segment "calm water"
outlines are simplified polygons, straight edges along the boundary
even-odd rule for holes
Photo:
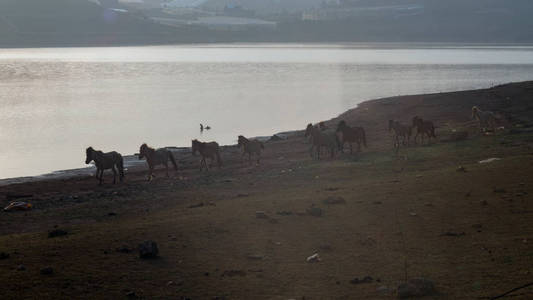
[[[84,150],[88,145],[108,151],[113,149],[126,154],[134,154],[142,142],[155,146],[188,146],[191,139],[216,140],[223,144],[235,143],[237,134],[249,136],[269,135],[279,131],[303,128],[306,123],[331,118],[365,100],[387,96],[481,88],[513,81],[533,80],[533,47],[465,47],[392,49],[340,46],[242,46],[184,46],[97,48],[15,49],[0,49],[0,178],[42,174],[50,171],[84,166]],[[209,124],[213,129],[200,136],[199,123]]]

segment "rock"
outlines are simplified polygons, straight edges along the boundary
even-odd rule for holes
[[[247,193],[240,193],[236,195],[236,198],[241,198],[251,196]]]
[[[466,234],[465,232],[453,232],[450,231],[446,232],[440,235],[443,236],[450,236],[454,237],[467,235]]]
[[[487,159],[479,161],[480,164],[490,163],[496,161],[501,160],[501,158],[491,158]]]
[[[495,193],[507,193],[506,189],[502,188],[494,188],[493,191]]]
[[[222,277],[230,277],[239,276],[243,277],[246,276],[246,272],[241,270],[227,270],[223,272]]]
[[[0,259],[6,259],[10,257],[10,254],[5,252],[0,252]]]
[[[49,231],[48,234],[48,238],[52,238],[62,236],[64,236],[68,234],[68,232],[64,230],[60,229],[54,229],[56,230]]]
[[[268,214],[267,216],[266,212],[262,211],[256,211],[255,214],[256,218],[264,219],[268,218]]]
[[[17,271],[22,271],[26,270],[26,267],[25,266],[21,264],[21,266],[20,264],[17,268]]]
[[[373,282],[373,278],[370,276],[365,276],[365,277],[361,279],[357,278],[355,278],[351,280],[350,281],[351,284],[356,284],[369,283]]]
[[[488,202],[486,200],[482,200],[481,199],[480,204],[484,206],[488,205]]]
[[[264,259],[264,256],[259,254],[250,254],[252,255],[248,255],[247,258],[251,260],[260,260]]]
[[[277,214],[279,215],[286,216],[293,215],[293,212],[291,211],[278,211]]]
[[[108,216],[115,216],[118,215],[114,212],[110,212],[109,211]]]
[[[412,278],[407,283],[403,283],[399,285],[398,290],[398,298],[420,297],[427,296],[435,293],[434,283],[430,280],[423,278]]]
[[[458,172],[466,172],[466,168],[462,167],[464,166],[460,166],[455,170]]]
[[[376,290],[379,294],[385,296],[390,294],[390,291],[388,287],[386,286],[379,286]]]
[[[54,272],[53,268],[49,267],[45,267],[40,270],[40,274],[43,275],[52,275]]]
[[[318,253],[316,253],[312,255],[308,257],[307,257],[306,261],[309,263],[315,263],[321,261],[320,256],[319,257]]]
[[[132,250],[128,248],[129,247],[123,245],[123,246],[116,248],[116,251],[122,253],[130,253]]]
[[[189,208],[196,208],[203,207],[204,205],[204,204],[202,201],[201,203],[190,205]]]
[[[147,241],[142,242],[144,243],[139,244],[139,257],[143,259],[157,258],[158,254],[158,249],[157,244],[153,241],[149,240]]]
[[[307,214],[312,215],[310,216],[321,217],[324,215],[324,211],[321,208],[317,207],[311,207],[306,210]]]
[[[137,298],[137,296],[135,292],[134,291],[130,291],[126,293],[126,296],[129,298]]]
[[[331,196],[321,201],[325,204],[328,205],[345,204],[346,204],[346,200],[342,197],[338,196],[337,197],[333,196]]]

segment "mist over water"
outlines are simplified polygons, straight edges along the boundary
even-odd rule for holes
[[[155,147],[170,146],[190,146],[190,139],[215,140],[222,144],[234,144],[238,135],[252,136],[269,135],[283,130],[303,129],[305,124],[331,118],[355,106],[362,101],[381,97],[482,88],[514,81],[533,80],[533,47],[507,47],[383,48],[377,49],[331,45],[302,46],[270,45],[222,45],[218,46],[189,46],[24,49],[0,49],[0,172],[0,178],[41,174],[55,170],[84,167],[84,149],[89,145],[105,151],[116,150],[124,154],[135,154],[143,141]],[[213,129],[200,134],[199,123],[210,125]]]

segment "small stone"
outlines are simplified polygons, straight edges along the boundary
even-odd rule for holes
[[[488,202],[486,200],[482,200],[481,199],[480,204],[484,206],[488,205]]]
[[[129,298],[137,298],[137,296],[135,292],[134,291],[130,291],[126,293],[126,296]]]
[[[108,216],[115,216],[118,215],[114,212],[110,212],[109,211]]]
[[[321,261],[320,257],[319,257],[318,253],[316,253],[312,255],[308,257],[307,257],[306,261],[309,263],[315,263]]]
[[[379,286],[376,290],[379,294],[384,296],[389,295],[390,291],[388,287],[386,286]]]
[[[264,219],[268,218],[268,214],[267,216],[266,212],[262,211],[257,211],[255,212],[256,218]]]
[[[507,193],[506,189],[502,188],[494,188],[493,191],[495,193]]]
[[[5,252],[0,252],[0,259],[6,259],[10,257],[10,254]]]
[[[466,172],[466,170],[463,166],[459,166],[456,170],[458,172]]]
[[[339,197],[330,196],[322,201],[323,203],[327,205],[331,205],[346,204],[346,200],[342,197],[339,196]]]
[[[413,212],[410,212],[410,215],[413,216],[417,216],[417,213]]]
[[[248,255],[247,258],[251,260],[260,260],[264,259],[264,256],[259,254],[250,254],[252,255]]]
[[[116,251],[122,253],[129,253],[131,252],[131,248],[130,250],[127,246],[122,246],[117,248],[116,247]]]
[[[55,237],[64,236],[68,234],[68,232],[64,230],[60,229],[55,229],[49,232],[48,233],[48,238],[53,238]]]
[[[324,215],[324,211],[321,208],[317,207],[311,207],[306,210],[306,211],[309,215],[317,217],[322,217]]]
[[[45,267],[40,270],[40,274],[43,275],[52,275],[54,272],[53,268],[49,267]]]
[[[352,284],[356,284],[369,283],[373,282],[373,278],[370,276],[365,276],[365,277],[361,279],[357,278],[352,279],[350,282]]]
[[[148,240],[150,241],[145,241],[139,245],[139,257],[143,259],[156,258],[158,255],[158,249],[157,244],[153,241]]]
[[[412,278],[407,283],[403,283],[399,285],[398,290],[398,298],[420,297],[427,296],[433,294],[435,291],[434,283],[430,280],[422,278]]]
[[[21,264],[21,266],[20,264],[17,268],[17,271],[22,271],[26,270],[26,267],[25,266]]]

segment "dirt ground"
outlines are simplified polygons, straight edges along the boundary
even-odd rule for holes
[[[112,185],[109,173],[102,188],[93,177],[84,177],[19,184],[0,187],[0,204],[5,206],[17,196],[26,195],[35,208],[31,211],[0,213],[0,250],[10,257],[0,259],[0,298],[67,299],[90,298],[200,299],[395,299],[398,284],[420,276],[435,282],[436,292],[425,299],[489,299],[533,280],[533,121],[533,81],[474,91],[398,97],[369,101],[327,122],[332,128],[340,119],[367,129],[368,147],[357,154],[342,154],[318,161],[309,156],[309,144],[301,134],[285,140],[267,142],[260,166],[241,163],[239,148],[223,148],[224,167],[204,172],[198,171],[198,158],[185,153],[178,157],[179,171],[166,179],[161,169],[153,182],[147,182],[145,170],[127,170],[125,183]],[[386,121],[394,119],[407,123],[415,114],[436,122],[438,139],[429,145],[402,146],[396,156]],[[504,128],[491,135],[483,135],[469,117],[472,105],[496,112]],[[140,259],[136,246],[146,240],[154,240],[159,248],[159,259]],[[533,288],[525,288],[503,298],[533,299]],[[68,235],[49,238],[48,233],[55,229],[66,230]],[[466,140],[452,140],[457,131],[470,133]],[[310,263],[305,259],[316,252],[321,257],[319,262]],[[361,279],[370,275],[370,282],[352,283],[355,278]],[[52,267],[52,274],[41,274],[44,267]],[[501,159],[488,163],[478,162],[492,157]]]

